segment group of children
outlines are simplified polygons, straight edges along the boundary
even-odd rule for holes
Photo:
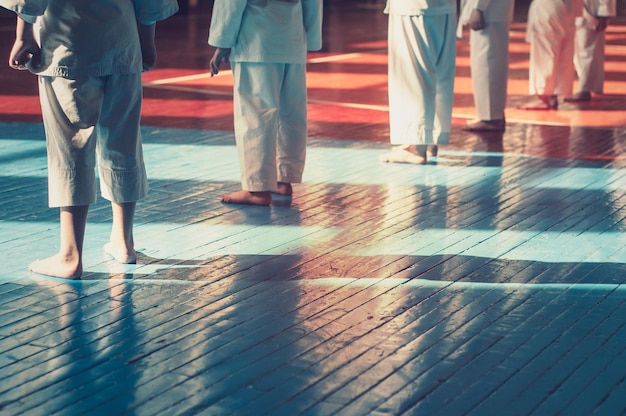
[[[29,268],[36,273],[65,278],[79,278],[83,270],[83,243],[89,206],[96,201],[96,165],[99,172],[101,195],[111,202],[113,219],[110,239],[103,249],[120,263],[135,264],[137,255],[134,247],[133,226],[136,202],[148,193],[148,185],[142,151],[140,120],[142,97],[141,74],[156,64],[155,24],[178,12],[177,0],[0,0],[0,6],[17,13],[16,39],[9,56],[9,66],[19,70],[27,69],[38,75],[41,106],[46,136],[49,177],[49,206],[60,208],[60,248],[56,255],[31,263]],[[223,62],[230,61],[234,79],[235,133],[242,175],[242,191],[223,196],[224,203],[270,205],[273,193],[291,196],[293,183],[301,181],[304,167],[307,130],[307,106],[305,68],[307,51],[321,49],[322,0],[215,0],[213,8],[209,43],[217,48],[210,65],[212,74],[217,74]]]
[[[8,62],[14,69],[27,69],[38,75],[43,119],[46,133],[49,176],[49,206],[60,208],[60,249],[56,255],[30,264],[32,272],[64,278],[79,278],[83,271],[82,253],[88,209],[96,198],[96,164],[99,169],[101,195],[111,202],[113,218],[110,240],[104,250],[120,263],[136,263],[132,228],[136,202],[148,192],[139,125],[142,98],[141,73],[154,67],[157,55],[154,40],[156,23],[178,12],[177,0],[0,0],[1,6],[17,13],[16,38]],[[223,196],[223,203],[271,205],[273,194],[292,196],[292,184],[301,182],[306,156],[307,121],[306,52],[322,49],[322,0],[214,0],[208,43],[216,48],[210,63],[211,75],[217,74],[224,63],[231,63],[234,92],[234,127],[243,189]],[[422,164],[450,139],[455,70],[457,0],[388,0],[384,12],[388,14],[390,142],[397,147],[380,158],[385,162]],[[474,31],[486,30],[470,42],[482,48],[493,36],[501,40],[492,50],[471,59],[475,90],[493,81],[500,85],[495,107],[502,107],[502,113],[478,105],[479,118],[504,122],[503,106],[506,99],[506,73],[495,76],[486,66],[480,74],[475,71],[495,56],[506,65],[508,30],[513,0],[465,0],[474,2],[466,19]],[[533,0],[533,4],[575,2],[583,0]],[[538,25],[532,24],[529,33],[536,33]]]

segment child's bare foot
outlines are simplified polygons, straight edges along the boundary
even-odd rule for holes
[[[123,264],[136,264],[137,260],[137,255],[133,247],[130,248],[125,245],[116,245],[111,242],[109,242],[104,245],[104,251],[115,259],[118,263]]]
[[[399,163],[422,164],[427,164],[427,158],[425,150],[423,153],[418,151],[416,146],[399,146],[401,147],[396,147],[390,152],[379,157],[382,162]]]
[[[243,204],[252,205],[269,206],[272,200],[271,191],[254,192],[250,192],[245,190],[240,191],[222,196],[222,202],[230,204]]]
[[[555,95],[538,95],[536,101],[532,103],[519,107],[520,109],[527,110],[558,110],[558,97]]]
[[[292,196],[293,194],[293,188],[291,184],[286,182],[278,182],[277,184],[277,188],[275,192],[277,194],[285,196]]]
[[[428,145],[426,153],[427,157],[436,157],[438,154],[438,145]]]
[[[60,253],[44,259],[39,259],[33,262],[29,266],[29,270],[36,273],[49,276],[70,279],[77,279],[81,277],[82,273],[82,264],[77,256],[62,256]]]

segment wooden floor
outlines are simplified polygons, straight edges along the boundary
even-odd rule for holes
[[[511,66],[506,133],[474,135],[460,129],[474,114],[469,78],[467,39],[460,39],[452,142],[425,166],[382,164],[377,157],[388,148],[386,81],[386,19],[379,7],[344,7],[349,1],[326,8],[324,51],[309,56],[310,142],[304,183],[296,186],[293,200],[277,200],[271,208],[222,205],[220,195],[240,188],[232,128],[231,75],[207,76],[211,49],[205,44],[210,12],[202,8],[159,24],[159,68],[145,75],[144,138],[151,192],[138,206],[135,236],[140,255],[138,265],[120,266],[104,255],[101,248],[108,238],[111,213],[104,199],[92,207],[87,230],[85,275],[78,282],[39,276],[27,271],[28,262],[54,253],[58,246],[58,211],[47,208],[46,157],[34,75],[0,68],[0,415],[297,415],[626,415],[626,21],[616,18],[608,33],[606,94],[585,105],[564,104],[553,113],[516,110],[527,100],[528,45],[524,43],[524,23],[519,13],[511,33]],[[7,56],[13,37],[13,19],[3,15],[0,19],[1,54]]]

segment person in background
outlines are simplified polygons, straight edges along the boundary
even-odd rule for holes
[[[40,98],[47,145],[49,201],[50,207],[60,207],[60,248],[56,255],[32,263],[29,267],[33,272],[63,278],[79,278],[83,270],[83,243],[89,206],[96,201],[96,185],[95,166],[98,158],[101,194],[111,201],[113,220],[110,238],[104,250],[120,263],[136,263],[133,235],[133,224],[136,201],[145,196],[148,190],[139,126],[142,97],[142,71],[152,68],[156,62],[156,48],[154,43],[155,23],[176,13],[178,6],[175,0],[95,0],[87,2],[80,0],[0,0],[1,6],[17,13],[16,40],[10,53],[9,66],[19,70],[28,69],[38,74]]]
[[[576,29],[574,62],[578,79],[578,92],[571,96],[565,97],[564,100],[570,102],[586,102],[592,99],[591,93],[602,94],[604,90],[605,34],[609,19],[616,15],[616,0],[583,0],[583,15],[576,18]]]
[[[270,205],[272,201],[272,193],[291,197],[293,192],[292,184],[301,182],[305,163],[307,131],[307,110],[306,67],[307,51],[319,50],[322,46],[321,33],[323,0],[290,0],[278,1],[256,0],[214,0],[208,43],[217,48],[210,62],[211,74],[216,75],[223,63],[230,61],[234,80],[234,130],[241,174],[242,190],[222,196],[222,202],[235,204]]]
[[[514,0],[462,0],[457,37],[461,38],[463,33],[463,26],[467,25],[470,29],[470,57],[471,73],[474,101],[477,113],[477,119],[469,121],[466,130],[473,131],[505,131],[505,110],[507,95],[509,44],[509,32],[514,10]]]
[[[390,143],[395,146],[391,152],[381,155],[380,160],[384,162],[420,164],[425,164],[429,155],[436,155],[438,146],[449,143],[452,115],[456,51],[456,20],[457,6],[455,0],[388,0],[384,11],[388,16],[388,47],[389,51],[388,76],[390,131]]]
[[[536,96],[536,102],[520,107],[529,110],[553,110],[558,109],[558,95],[571,95],[573,90],[574,72],[573,56],[574,50],[575,18],[582,13],[582,0],[532,0],[529,9],[527,23],[527,40],[530,44],[529,83],[529,93]]]

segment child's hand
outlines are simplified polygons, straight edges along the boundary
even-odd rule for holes
[[[229,61],[230,52],[230,48],[217,48],[210,62],[211,76],[218,75],[221,64]]]
[[[30,61],[31,66],[35,67],[39,65],[41,51],[34,37],[33,29],[33,25],[18,17],[17,19],[16,34],[16,39],[9,56],[9,66],[14,69],[23,70],[27,69],[27,65]]]
[[[150,44],[142,44],[141,46],[143,66],[143,72],[148,71],[152,69],[156,66],[157,56],[156,44],[152,43]]]
[[[14,44],[9,57],[9,66],[14,69],[21,70],[27,70],[27,65],[30,61],[32,66],[37,66],[39,62],[40,50],[36,42],[28,43],[23,41],[17,40]]]
[[[141,47],[143,71],[148,71],[152,69],[156,66],[157,56],[157,51],[155,43],[155,24],[143,24],[139,23],[138,28],[139,38]]]
[[[484,15],[482,11],[478,9],[474,9],[471,14],[468,23],[470,28],[475,31],[484,29],[485,25]]]

